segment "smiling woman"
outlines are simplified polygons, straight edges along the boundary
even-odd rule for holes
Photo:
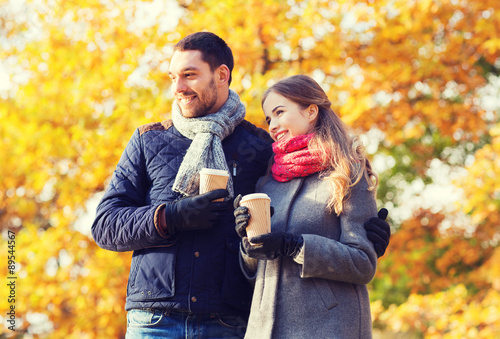
[[[378,183],[378,178],[366,157],[364,147],[357,136],[350,136],[348,128],[345,124],[332,109],[330,100],[318,83],[308,76],[302,75],[296,75],[282,80],[270,87],[264,94],[262,100],[262,107],[268,123],[271,136],[275,141],[280,141],[276,144],[276,148],[299,136],[308,135],[307,142],[311,151],[316,157],[320,169],[331,168],[336,169],[325,176],[334,193],[328,204],[328,208],[333,209],[339,215],[342,211],[342,204],[350,188],[360,182],[362,175],[369,184],[370,190],[374,190]],[[309,175],[312,169],[304,170],[304,176]]]
[[[318,105],[312,104],[305,108],[301,107],[296,103],[277,93],[272,92],[267,96],[263,106],[264,112],[266,116],[266,121],[269,125],[269,132],[274,141],[291,138],[295,136],[307,134],[313,130],[318,113]]]
[[[245,231],[251,217],[246,206],[239,206],[241,195],[234,199],[236,230],[241,239],[241,262],[247,277],[255,286],[246,338],[287,338],[322,337],[349,338],[371,338],[372,331],[367,285],[375,274],[377,257],[384,253],[378,249],[363,227],[377,219],[389,229],[385,222],[375,217],[377,212],[374,192],[378,181],[357,137],[351,137],[347,127],[330,107],[331,103],[326,94],[312,78],[304,75],[296,75],[281,80],[267,90],[262,98],[262,106],[273,140],[274,163],[271,168],[272,178],[263,177],[257,185],[259,191],[268,195],[276,209],[271,221],[271,232],[250,238]]]

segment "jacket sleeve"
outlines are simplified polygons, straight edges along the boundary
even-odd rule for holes
[[[339,241],[314,234],[303,234],[304,244],[302,249],[303,259],[301,278],[313,277],[358,284],[367,284],[372,280],[376,270],[377,257],[373,245],[367,237],[364,227],[364,222],[377,215],[376,203],[373,191],[368,191],[367,181],[363,178],[352,188],[350,197],[344,204],[343,211],[340,215],[340,223],[341,233]]]
[[[129,251],[152,247],[171,245],[173,240],[166,239],[159,234],[157,230],[164,204],[154,205],[146,205],[146,196],[150,185],[147,174],[140,133],[136,130],[124,151],[115,170],[108,188],[98,206],[95,219],[92,226],[92,235],[98,245],[105,249],[115,251]]]

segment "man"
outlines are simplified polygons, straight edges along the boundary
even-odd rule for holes
[[[265,174],[272,152],[269,134],[244,120],[245,109],[237,94],[229,89],[233,64],[232,52],[225,42],[213,33],[199,32],[185,37],[175,47],[169,70],[175,101],[172,108],[172,120],[141,126],[135,131],[118,164],[106,193],[99,205],[92,229],[93,236],[99,246],[112,251],[134,251],[128,285],[126,307],[128,318],[127,338],[165,337],[174,338],[243,338],[251,299],[252,289],[240,271],[238,254],[240,238],[236,233],[233,212],[231,205],[235,195],[253,193],[258,178]],[[217,190],[199,195],[199,170],[204,167],[228,170],[230,174],[227,190]],[[380,225],[388,227],[385,221],[375,218],[369,225],[378,234]],[[388,239],[380,245],[385,250]],[[212,202],[220,198],[225,198],[224,202]]]

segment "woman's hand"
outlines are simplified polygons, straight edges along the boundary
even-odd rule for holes
[[[242,239],[242,250],[250,257],[261,260],[270,260],[275,259],[279,256],[286,256],[295,257],[300,251],[303,244],[303,237],[284,232],[275,232],[261,235],[251,238],[251,244],[247,237]]]
[[[248,208],[244,206],[240,206],[241,198],[242,200],[242,196],[240,193],[234,200],[233,204],[234,210],[235,222],[236,226],[235,229],[237,234],[242,238],[247,237],[246,228],[248,226],[249,220],[251,216],[248,212]],[[270,216],[272,217],[274,213],[274,207],[270,205]]]
[[[234,210],[235,222],[236,226],[235,228],[236,232],[241,238],[245,238],[247,237],[246,228],[248,226],[248,222],[251,216],[248,212],[248,208],[244,206],[240,206],[240,202],[242,198],[242,194],[239,194],[234,200],[233,207],[234,205]]]

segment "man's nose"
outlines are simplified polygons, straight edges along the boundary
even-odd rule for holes
[[[185,83],[182,79],[177,79],[172,82],[172,87],[173,93],[181,93],[186,91],[187,87]]]

